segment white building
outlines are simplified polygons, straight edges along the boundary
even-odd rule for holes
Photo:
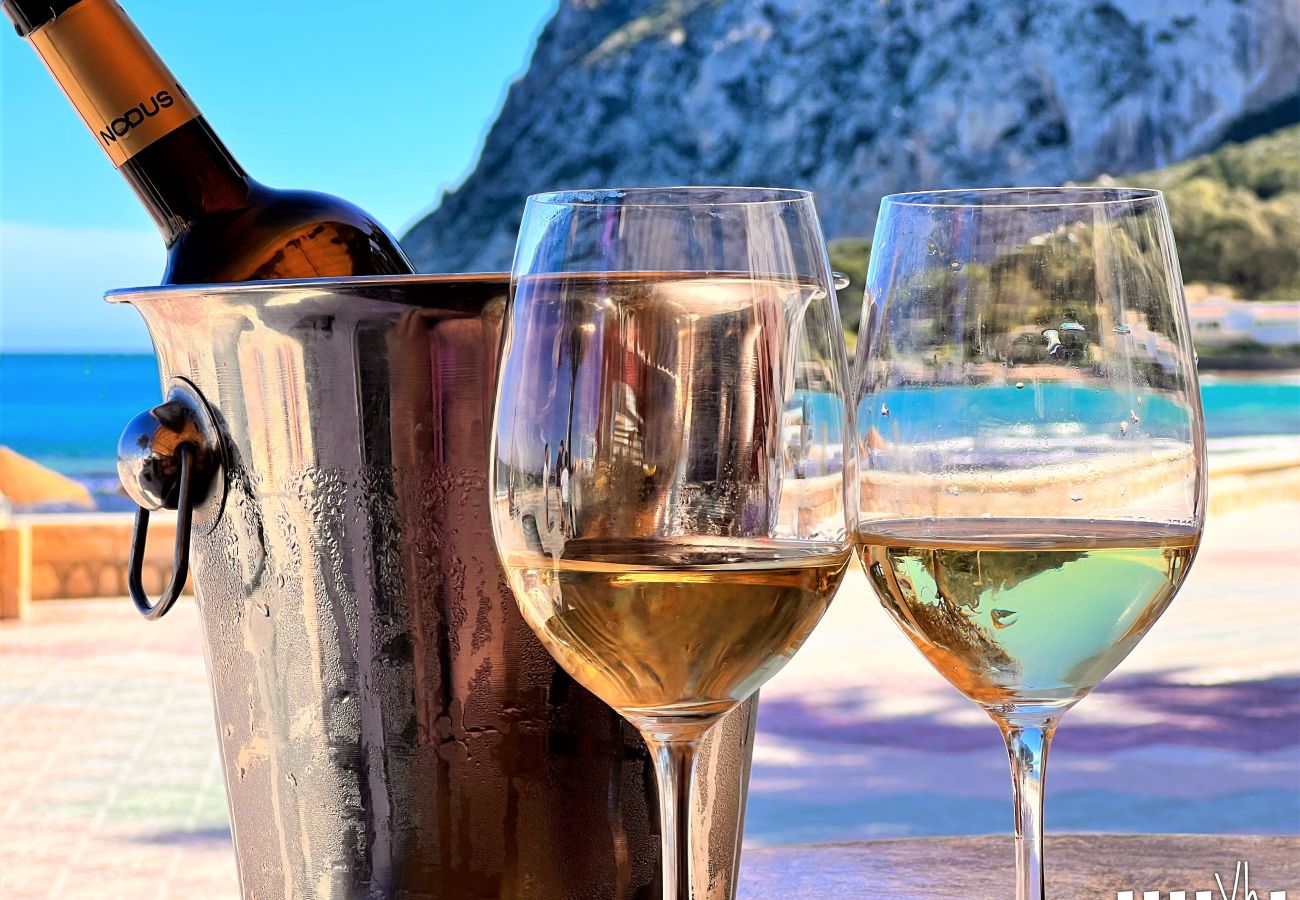
[[[1188,304],[1193,338],[1198,345],[1207,346],[1250,342],[1268,346],[1300,345],[1300,301],[1269,302],[1265,301],[1241,301],[1218,297],[1212,297],[1205,300]]]

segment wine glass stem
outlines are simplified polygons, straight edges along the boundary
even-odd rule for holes
[[[643,732],[654,762],[660,807],[662,848],[663,900],[691,900],[691,780],[700,739],[668,738]]]
[[[1043,837],[1043,795],[1045,770],[1050,742],[1057,724],[1057,716],[1022,717],[1014,715],[1006,718],[994,715],[1007,745],[1013,783],[1017,877],[1016,900],[1044,900]]]

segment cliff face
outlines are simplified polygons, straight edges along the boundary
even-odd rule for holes
[[[1300,0],[1023,0],[1013,4],[989,0],[566,0],[541,35],[529,70],[511,89],[473,173],[405,237],[403,244],[420,266],[433,272],[508,268],[524,196],[542,189],[693,183],[760,184],[813,189],[829,236],[869,235],[881,194],[906,189],[1053,183],[1151,169],[1206,150],[1260,122],[1300,122]]]

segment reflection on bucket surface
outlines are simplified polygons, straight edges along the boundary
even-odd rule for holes
[[[194,533],[196,582],[243,892],[245,898],[650,898],[658,896],[658,842],[653,775],[643,744],[632,728],[558,669],[522,621],[492,551],[485,473],[493,386],[507,282],[506,276],[437,276],[123,291],[111,299],[133,303],[149,323],[164,380],[180,375],[195,384],[220,421],[226,488],[209,496],[195,518],[217,520],[210,534]],[[723,900],[733,895],[756,698],[720,725],[700,761],[696,834],[708,836],[699,858],[696,897]]]

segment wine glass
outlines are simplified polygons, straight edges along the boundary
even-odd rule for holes
[[[527,201],[516,251],[496,407],[490,472],[496,547],[525,619],[563,668],[632,723],[643,735],[656,765],[662,832],[663,897],[690,899],[690,780],[696,749],[709,729],[785,664],[821,617],[844,574],[852,549],[848,499],[853,486],[846,450],[854,444],[845,398],[847,361],[824,243],[810,193],[792,190],[696,187],[563,192],[535,195]]]
[[[882,201],[868,272],[865,323],[858,346],[856,403],[860,459],[858,547],[869,580],[887,611],[936,668],[998,723],[1008,747],[1014,784],[1018,900],[1042,900],[1042,780],[1049,744],[1059,719],[1125,657],[1164,611],[1182,582],[1197,549],[1205,515],[1205,449],[1195,363],[1175,248],[1160,192],[1108,187],[941,191],[892,195]]]

